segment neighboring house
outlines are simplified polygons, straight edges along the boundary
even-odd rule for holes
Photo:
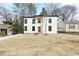
[[[6,35],[11,35],[13,33],[11,32],[12,26],[8,24],[0,24],[0,32],[3,32],[5,36]]]
[[[79,32],[79,22],[77,21],[59,21],[57,26],[58,28],[57,27],[58,32]]]
[[[57,16],[53,16],[53,15],[48,16],[36,15],[37,16],[24,17],[24,33],[32,33],[45,34],[57,34]]]

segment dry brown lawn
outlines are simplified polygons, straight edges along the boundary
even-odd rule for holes
[[[7,55],[12,56],[10,55],[17,56],[15,55],[20,56],[69,56],[73,55],[71,56],[79,55],[79,35],[73,35],[67,34],[63,34],[49,35],[44,36],[46,35],[32,35],[20,34],[19,36],[12,38],[8,40],[4,40],[0,41],[0,55],[5,56],[3,55]]]

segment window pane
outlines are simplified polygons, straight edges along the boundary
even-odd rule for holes
[[[75,29],[75,25],[74,24],[70,24],[69,27],[69,29]]]
[[[35,19],[33,19],[32,22],[32,24],[35,24]]]
[[[27,31],[27,26],[25,26],[25,31]]]
[[[42,20],[38,19],[38,23],[41,23],[41,21]]]
[[[78,27],[79,29],[79,24]]]
[[[49,23],[52,23],[52,21],[53,20],[49,19]]]
[[[25,24],[27,24],[27,19],[25,19]]]
[[[35,31],[35,26],[32,26],[32,31]]]
[[[50,26],[48,27],[49,31],[52,31],[52,26]]]

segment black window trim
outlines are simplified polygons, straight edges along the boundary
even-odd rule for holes
[[[42,20],[38,19],[38,23],[41,23],[41,21]]]
[[[50,18],[49,17],[49,22],[47,23],[52,23],[52,19]]]
[[[25,24],[27,24],[27,19],[25,19]]]
[[[24,30],[27,31],[27,26],[24,26]]]
[[[32,24],[35,24],[35,19],[32,19]]]
[[[35,26],[32,26],[32,31],[35,31]]]
[[[48,26],[48,31],[52,31],[52,26]]]

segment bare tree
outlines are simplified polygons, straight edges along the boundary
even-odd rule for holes
[[[13,11],[19,12],[20,15],[23,16],[27,15],[28,11],[28,3],[15,3],[13,4],[17,7],[13,9],[15,10]]]
[[[49,15],[52,15],[54,10],[55,13],[55,10],[59,8],[61,4],[59,3],[48,3],[50,4],[45,4],[46,8],[46,10],[47,10]]]
[[[28,15],[31,15],[29,16],[34,15],[36,14],[36,8],[35,4],[31,3],[28,5]]]
[[[60,8],[56,8],[58,9],[53,10],[51,14],[53,15],[57,15],[60,16],[60,12],[61,12]]]
[[[19,15],[19,19],[15,19],[20,21],[17,22],[21,23],[18,25],[20,25],[20,29],[22,29],[19,31],[23,32],[23,17],[26,16],[30,16],[36,14],[36,8],[34,4],[30,3],[31,4],[27,3],[15,3],[13,4],[17,7],[14,9],[16,13],[17,12],[18,12],[20,16]]]
[[[0,15],[4,17],[6,21],[10,20],[11,19],[11,15],[9,10],[3,7],[0,7]]]
[[[63,21],[67,21],[65,20],[71,19],[72,21],[73,17],[77,14],[77,8],[74,6],[68,5],[66,5],[60,8],[61,10],[60,15],[61,17],[59,18]]]
[[[29,16],[34,15],[36,14],[36,8],[34,4],[32,3],[14,3],[14,4],[17,8],[18,9],[14,9],[19,12],[21,16],[24,16],[31,15]]]

